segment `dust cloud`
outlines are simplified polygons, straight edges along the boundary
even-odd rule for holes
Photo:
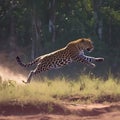
[[[15,71],[11,71],[10,68],[0,66],[0,76],[4,82],[4,80],[8,81],[6,80],[12,80],[18,82],[16,83],[21,83],[23,82],[21,81],[26,79],[24,75],[19,73],[15,73]]]
[[[0,54],[0,76],[1,80],[5,81],[6,79],[6,81],[11,80],[16,81],[16,83],[22,83],[23,80],[26,80],[26,76],[25,78],[26,74],[26,71],[22,68],[20,68],[22,67],[18,65],[15,58],[11,60],[9,56],[7,55],[9,54]]]

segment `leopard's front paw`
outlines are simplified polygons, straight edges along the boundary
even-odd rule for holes
[[[27,84],[31,82],[21,81],[26,84]]]
[[[96,62],[100,62],[104,61],[104,58],[96,58],[95,60]]]
[[[89,65],[93,68],[97,66],[96,65],[92,63]]]

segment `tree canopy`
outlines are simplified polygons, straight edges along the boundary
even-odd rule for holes
[[[0,45],[1,43],[0,50],[2,51],[6,51],[10,53],[14,51],[21,50],[25,53],[28,58],[34,58],[39,55],[58,49],[66,45],[67,42],[83,37],[87,38],[91,38],[94,42],[95,48],[94,55],[98,56],[99,55],[105,57],[105,60],[104,64],[108,67],[106,68],[111,68],[116,71],[120,70],[118,67],[120,63],[120,46],[119,48],[120,40],[120,0],[58,0],[60,1],[54,0],[0,0]]]

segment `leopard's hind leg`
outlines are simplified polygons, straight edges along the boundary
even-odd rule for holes
[[[33,70],[31,70],[27,78],[27,81],[22,81],[25,83],[30,83],[31,80],[33,75],[37,74],[39,70],[39,63],[36,68]]]
[[[31,71],[30,72],[28,76],[27,81],[28,82],[24,81],[22,82],[26,83],[30,83],[32,77],[35,73],[35,71],[33,70]]]
[[[38,64],[36,68],[34,70],[30,71],[30,73],[29,74],[26,82],[24,81],[22,82],[26,83],[30,83],[31,79],[33,76],[34,75],[35,75],[44,71],[46,71],[50,69],[47,65],[46,67],[46,64],[40,64],[42,63]]]

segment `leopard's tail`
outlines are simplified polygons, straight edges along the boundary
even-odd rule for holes
[[[18,56],[17,55],[16,59],[19,65],[23,66],[24,67],[29,67],[37,63],[40,59],[41,58],[36,58],[36,59],[30,62],[25,64],[25,62],[24,64]]]

